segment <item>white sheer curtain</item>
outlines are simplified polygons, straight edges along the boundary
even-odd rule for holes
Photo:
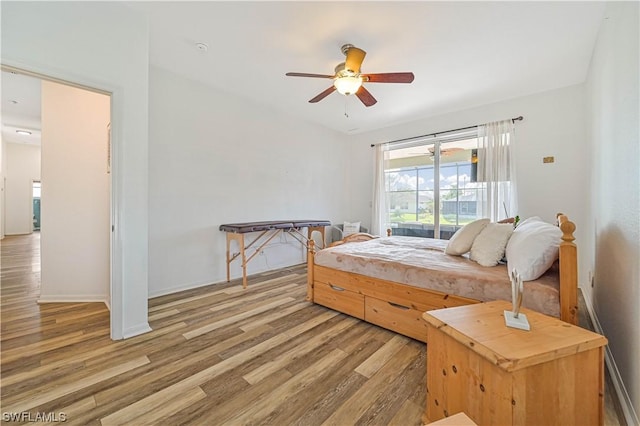
[[[503,120],[505,121],[494,122],[478,126],[478,182],[484,182],[486,189],[478,201],[478,211],[479,217],[489,217],[493,222],[507,217],[512,217],[518,214],[515,165],[514,159],[515,127],[512,120]]]
[[[386,193],[385,176],[385,170],[387,167],[389,159],[389,144],[380,144],[375,147],[374,166],[373,206],[372,207],[372,228],[371,233],[374,235],[386,236],[386,229],[390,227],[389,206],[389,200]]]

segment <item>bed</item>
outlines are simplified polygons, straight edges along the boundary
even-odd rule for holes
[[[380,237],[360,233],[349,236],[331,247],[316,251],[313,243],[309,244],[307,260],[308,266],[307,300],[316,303],[419,340],[426,342],[426,326],[421,317],[424,311],[496,300],[511,300],[511,285],[507,265],[502,264],[492,267],[481,266],[466,256],[451,256],[444,253],[448,241],[425,238],[392,236]],[[574,240],[575,225],[564,215],[558,214],[556,250],[557,260],[538,278],[524,283],[524,306],[554,316],[573,324],[577,324],[577,250]]]

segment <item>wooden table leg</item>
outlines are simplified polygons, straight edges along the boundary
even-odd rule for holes
[[[231,240],[230,236],[231,234],[227,232],[226,235],[226,281],[230,283],[230,265],[231,261],[230,250],[230,246]]]
[[[227,260],[227,282],[231,281],[230,280],[230,263],[239,255],[237,254],[231,256],[231,241],[235,240],[237,243],[242,262],[241,264],[243,273],[243,288],[247,288],[247,275],[246,271],[247,261],[245,251],[244,234],[240,233],[233,233],[229,232],[227,235],[227,254],[226,252]]]

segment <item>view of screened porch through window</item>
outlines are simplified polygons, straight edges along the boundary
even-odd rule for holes
[[[483,198],[484,185],[477,181],[477,136],[466,133],[464,136],[452,137],[442,140],[432,139],[422,144],[390,150],[385,175],[386,192],[389,202],[389,216],[394,235],[450,239],[457,229],[479,217],[478,201]]]

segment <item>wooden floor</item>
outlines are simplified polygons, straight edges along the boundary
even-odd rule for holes
[[[37,305],[40,277],[38,233],[29,236],[7,237],[2,241],[1,274],[1,395],[3,423],[9,415],[31,412],[31,420],[66,420],[66,424],[79,425],[145,424],[270,425],[419,425],[425,402],[425,346],[418,342],[305,301],[306,269],[301,266],[250,277],[248,290],[243,290],[239,281],[196,289],[150,300],[148,313],[153,332],[123,341],[109,340],[109,313],[103,304],[91,303]],[[618,425],[613,400],[607,398],[607,424]],[[18,416],[19,424],[29,419]]]

